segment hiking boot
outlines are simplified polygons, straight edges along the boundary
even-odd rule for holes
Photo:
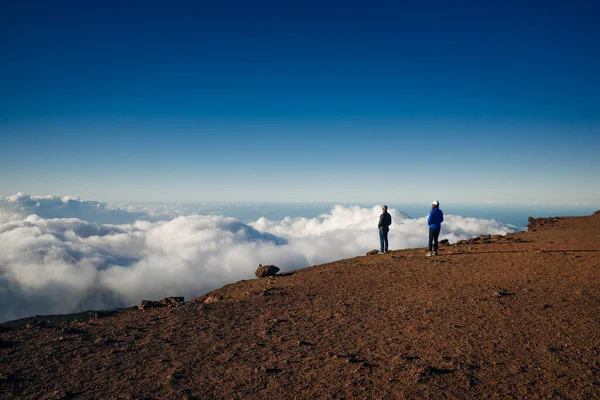
[[[429,257],[433,255],[432,252],[428,251],[426,254],[427,257]]]
[[[434,252],[433,255],[434,256],[438,256],[438,252]]]

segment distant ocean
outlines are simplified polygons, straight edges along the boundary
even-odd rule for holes
[[[371,203],[329,202],[297,203],[259,202],[243,202],[239,203],[219,202],[208,203],[181,203],[176,206],[172,203],[132,204],[121,203],[112,205],[132,211],[140,211],[147,212],[152,209],[157,213],[169,213],[173,216],[194,214],[231,216],[247,223],[263,217],[273,220],[280,220],[286,217],[296,218],[300,217],[309,218],[314,218],[330,212],[335,205],[342,205],[346,207],[357,206],[364,208],[371,208],[377,204]],[[528,217],[581,216],[589,215],[600,209],[600,205],[560,205],[556,206],[542,205],[514,205],[480,204],[474,205],[452,204],[445,204],[441,202],[441,208],[446,215],[459,215],[463,217],[490,219],[522,229],[526,229]],[[428,215],[430,209],[428,204],[421,205],[397,203],[387,203],[388,207],[404,213],[413,218],[418,218]]]

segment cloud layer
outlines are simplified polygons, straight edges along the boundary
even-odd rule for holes
[[[58,196],[54,195],[46,196],[33,196],[23,193],[18,193],[17,195],[6,197],[0,196],[0,222],[35,214],[43,218],[77,218],[86,221],[98,224],[109,224],[132,223],[140,219],[147,219],[156,220],[158,216],[149,216],[145,213],[141,212],[132,212],[120,209],[110,209],[105,203],[97,201],[84,201],[78,197],[74,196]]]
[[[188,300],[227,283],[252,277],[258,263],[274,263],[284,271],[359,255],[378,246],[376,227],[380,207],[367,208],[336,206],[327,213],[315,218],[286,218],[279,220],[259,219],[250,223],[244,223],[234,218],[218,215],[188,215],[162,220],[167,212],[160,217],[139,211],[131,212],[120,209],[112,209],[103,203],[72,198],[53,196],[37,197],[20,194],[10,197],[0,197],[0,322],[37,314],[67,313],[89,309],[104,309],[132,305],[143,299],[155,299],[172,295],[184,295]],[[481,234],[501,234],[514,231],[513,227],[494,221],[448,215],[440,237],[453,241]],[[398,211],[390,210],[394,220],[390,234],[391,249],[425,246],[427,237],[426,218],[413,219]]]

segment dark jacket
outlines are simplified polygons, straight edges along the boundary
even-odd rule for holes
[[[389,231],[389,227],[392,223],[392,218],[390,214],[386,211],[385,212],[381,214],[378,225],[378,229],[384,231]]]
[[[429,227],[435,229],[441,229],[441,224],[443,221],[443,212],[437,207],[430,211],[428,222]]]

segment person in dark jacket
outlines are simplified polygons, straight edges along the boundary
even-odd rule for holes
[[[438,255],[438,240],[441,229],[441,224],[443,221],[443,212],[439,207],[439,203],[437,200],[433,200],[431,207],[431,210],[428,218],[429,232],[428,252],[427,252],[426,256]],[[432,244],[433,246],[433,253],[432,250]]]
[[[380,216],[378,226],[380,241],[380,254],[388,253],[388,237],[389,227],[392,223],[392,219],[391,215],[387,211],[388,207],[385,204],[382,208],[383,213]]]

